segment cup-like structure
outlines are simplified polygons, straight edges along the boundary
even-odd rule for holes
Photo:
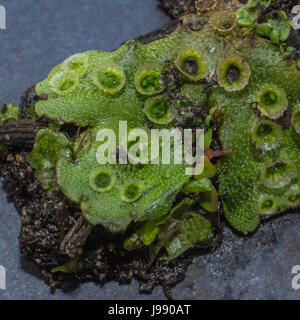
[[[217,5],[217,0],[196,0],[195,3],[195,7],[197,11],[202,12],[206,12],[214,9]]]
[[[285,160],[278,159],[274,161],[264,164],[261,169],[260,180],[263,185],[268,188],[275,189],[279,188],[284,187],[290,183],[292,179],[297,175],[297,171],[293,164]]]
[[[208,68],[204,56],[202,52],[196,48],[190,47],[186,47],[181,50],[178,54],[175,64],[178,69],[188,80],[196,82],[207,77],[208,75]]]
[[[213,28],[220,34],[223,35],[227,35],[231,33],[235,28],[237,24],[237,21],[236,14],[232,12],[228,11],[224,11],[222,12],[218,12],[211,17],[210,19],[210,23]]]
[[[217,67],[216,71],[217,75],[218,83],[224,90],[229,92],[242,90],[246,87],[249,82],[251,71],[249,64],[247,63],[245,59],[239,56],[233,55],[219,61]]]
[[[140,94],[149,96],[154,95],[160,93],[164,90],[164,85],[161,72],[159,69],[147,64],[145,65],[144,65],[138,69],[135,75],[135,85],[136,89]]]
[[[287,192],[283,197],[283,201],[285,205],[289,208],[293,208],[298,207],[300,206],[300,188],[299,184],[294,184],[296,185],[292,185]]]
[[[92,76],[92,79],[95,85],[103,92],[109,94],[116,94],[120,92],[124,86],[126,81],[126,77],[122,67],[118,65],[114,64],[110,64],[112,65],[103,65],[95,69],[95,70]]]
[[[175,118],[176,114],[167,95],[161,95],[151,98],[147,99],[146,103],[145,101],[144,111],[148,119],[152,122],[156,124],[165,125],[169,124]]]
[[[291,121],[292,124],[295,130],[299,135],[300,133],[300,105],[297,105],[294,110],[292,114]]]
[[[144,191],[144,183],[141,181],[135,181],[127,183],[122,189],[121,192],[121,197],[124,202],[130,203],[135,201],[139,199],[142,195]]]
[[[71,93],[79,87],[79,78],[78,74],[74,71],[71,71],[61,70],[56,73],[52,77],[49,82],[49,86],[51,90],[60,96],[64,96]]]
[[[263,115],[269,118],[274,119],[281,117],[288,106],[288,100],[285,93],[282,89],[272,85],[267,85],[262,88],[261,88],[257,94],[257,96],[258,108]]]
[[[256,149],[265,151],[269,151],[274,149],[280,146],[282,139],[282,128],[278,125],[275,123],[271,121],[266,119],[263,119],[256,122],[252,130],[251,137],[252,142]]]
[[[258,204],[258,212],[260,215],[261,216],[269,216],[277,214],[279,212],[280,208],[278,201],[275,197],[271,196],[267,196],[263,195],[265,196],[260,197]]]
[[[105,192],[111,190],[115,183],[115,176],[113,172],[109,170],[100,169],[96,169],[91,172],[90,177],[90,185],[92,189],[98,192]]]
[[[88,55],[85,53],[78,53],[67,58],[62,64],[62,68],[67,70],[74,71],[80,76],[84,76],[86,74],[88,66]]]

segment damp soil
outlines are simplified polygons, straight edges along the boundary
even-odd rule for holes
[[[189,75],[196,76],[198,72],[198,66],[197,62],[193,59],[186,59],[186,61],[184,63],[184,67],[186,71]]]
[[[184,0],[186,1],[178,0],[159,0],[161,8],[167,12],[174,17],[177,18],[186,14],[192,13],[196,12],[195,4],[196,0]]]
[[[227,71],[226,76],[228,82],[232,84],[234,82],[238,80],[240,76],[240,70],[235,66],[230,66]]]

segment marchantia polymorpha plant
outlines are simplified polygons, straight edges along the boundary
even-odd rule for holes
[[[100,224],[112,233],[124,232],[134,222],[135,228],[124,242],[124,250],[130,251],[143,247],[148,249],[149,265],[157,258],[171,261],[192,247],[209,245],[215,236],[214,219],[220,212],[220,205],[225,217],[234,229],[242,233],[254,232],[258,227],[261,220],[300,206],[300,80],[299,61],[289,58],[289,52],[297,50],[284,45],[291,32],[291,24],[284,11],[278,11],[276,15],[268,14],[258,22],[260,12],[272,5],[273,1],[250,1],[243,7],[237,3],[226,4],[222,1],[206,10],[181,18],[182,23],[171,33],[146,45],[131,39],[115,52],[90,51],[73,55],[54,68],[46,79],[35,86],[36,94],[41,97],[27,113],[27,118],[47,117],[49,126],[38,131],[30,158],[30,164],[43,188],[49,192],[62,192],[69,202],[80,208],[83,216],[90,229]],[[109,128],[118,132],[119,121],[127,121],[128,129],[138,128],[151,129],[198,127],[205,129],[205,152],[204,171],[194,175],[186,175],[185,165],[117,164],[99,165],[95,156],[101,143],[95,139],[100,128]],[[86,253],[81,251],[67,264],[54,268],[52,272],[74,272],[87,267],[79,258]],[[1,121],[17,120],[19,116],[16,108],[9,104],[0,117]],[[61,129],[67,122],[81,129],[80,135],[73,141]],[[219,139],[222,151],[214,149],[213,140]],[[215,155],[222,155],[217,159],[213,159]]]

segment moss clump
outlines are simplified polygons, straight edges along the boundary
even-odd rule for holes
[[[35,145],[31,154],[30,158],[30,162],[31,166],[35,169],[35,174],[36,178],[40,181],[43,188],[52,191],[58,190],[59,189],[57,185],[55,167],[58,160],[62,157],[67,159],[71,159],[71,145],[69,141],[65,135],[55,131],[48,129],[43,129],[38,132],[36,138]]]
[[[4,105],[0,111],[0,123],[6,121],[15,121],[19,119],[20,117],[20,109],[12,103],[9,103]],[[7,150],[7,148],[3,145],[0,144],[0,155],[5,153]]]
[[[175,31],[161,39],[145,44],[135,40],[129,41],[114,52],[89,51],[69,58],[53,69],[45,80],[36,85],[37,95],[47,94],[48,99],[38,101],[34,107],[38,116],[44,115],[57,125],[40,132],[37,136],[32,156],[32,165],[36,170],[36,176],[49,191],[55,189],[63,192],[69,202],[80,208],[87,221],[93,225],[102,225],[111,232],[129,231],[128,238],[124,244],[125,250],[133,250],[147,245],[151,263],[158,256],[171,260],[199,243],[208,244],[214,236],[213,225],[205,215],[217,212],[221,202],[227,220],[237,230],[245,233],[254,231],[259,225],[261,217],[277,214],[291,207],[299,206],[298,191],[300,178],[299,145],[299,130],[300,74],[294,62],[289,61],[281,47],[264,38],[273,36],[279,30],[279,43],[285,38],[281,21],[283,17],[268,17],[257,25],[255,21],[263,8],[269,7],[272,1],[249,1],[247,5],[232,14],[220,14],[233,9],[223,2],[203,14],[203,28],[190,30],[189,25],[179,25]],[[118,131],[120,121],[127,121],[127,131],[140,127],[149,133],[151,129],[185,129],[199,125],[204,131],[204,161],[192,169],[187,176],[186,169],[191,169],[186,163],[165,165],[160,163],[152,165],[145,162],[124,164],[98,164],[96,157],[98,150],[106,146],[106,141],[98,141],[98,130],[110,128],[116,133],[115,145],[118,153],[122,153],[121,136]],[[81,127],[81,135],[70,141],[61,132],[57,119]],[[273,23],[274,19],[280,23],[262,38],[257,36],[264,28],[263,23]],[[171,157],[175,155],[177,143],[173,141],[170,145]],[[222,150],[216,147],[216,136],[220,139]],[[130,223],[135,223],[136,229],[127,229]],[[288,125],[283,126],[283,120],[287,120]],[[238,25],[234,24],[236,14]],[[218,161],[211,160],[218,155]]]

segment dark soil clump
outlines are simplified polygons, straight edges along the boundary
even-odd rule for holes
[[[178,0],[160,0],[160,6],[171,15],[176,18],[177,18],[185,14],[192,13],[196,12],[195,4],[195,0],[184,0],[186,1]]]

